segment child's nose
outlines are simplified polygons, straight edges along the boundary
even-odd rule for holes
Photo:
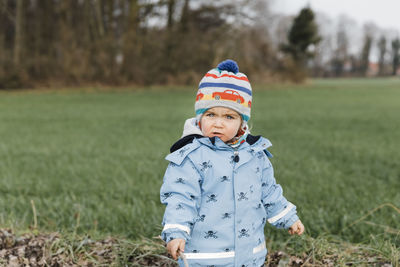
[[[216,118],[214,126],[215,125],[217,127],[222,127],[223,125],[223,120],[220,118]]]

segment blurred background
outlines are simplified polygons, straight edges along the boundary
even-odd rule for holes
[[[392,0],[363,2],[358,0],[346,1],[315,1],[239,0],[235,1],[187,0],[75,0],[68,1],[47,0],[0,0],[0,88],[13,88],[45,86],[75,86],[85,84],[121,85],[136,84],[140,85],[161,84],[196,84],[203,73],[224,59],[233,57],[254,83],[288,80],[301,82],[307,77],[344,77],[389,76],[399,75],[400,46],[399,33],[400,27],[394,11],[399,9],[397,1]]]

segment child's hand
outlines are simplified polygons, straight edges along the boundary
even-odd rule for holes
[[[184,252],[185,244],[185,240],[183,239],[174,239],[167,243],[167,249],[168,253],[172,256],[174,260],[177,260],[179,253]]]
[[[304,226],[300,220],[297,221],[290,227],[288,232],[290,232],[288,233],[292,235],[294,234],[301,235],[304,231],[305,227]]]

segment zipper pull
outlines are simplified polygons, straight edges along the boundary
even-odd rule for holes
[[[239,158],[240,159],[238,154],[240,153],[236,150],[234,152],[234,159],[233,157],[234,162],[237,162],[235,163],[239,162]]]

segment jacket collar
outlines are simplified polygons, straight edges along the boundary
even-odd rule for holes
[[[198,141],[212,148],[228,149],[232,148],[229,145],[225,144],[222,140],[217,137],[208,138],[198,134],[186,135],[171,146],[170,151],[172,153],[188,144],[193,142],[194,139],[198,139]],[[263,138],[259,135],[255,136],[249,134],[246,139],[246,143],[242,144],[238,149],[244,148],[249,146],[254,147],[253,149],[259,148],[258,151],[266,149],[272,145],[268,139]]]
[[[172,153],[178,150],[188,144],[193,142],[194,139],[203,138],[204,138],[204,136],[197,134],[192,134],[183,137],[173,144],[170,149],[170,153]]]

